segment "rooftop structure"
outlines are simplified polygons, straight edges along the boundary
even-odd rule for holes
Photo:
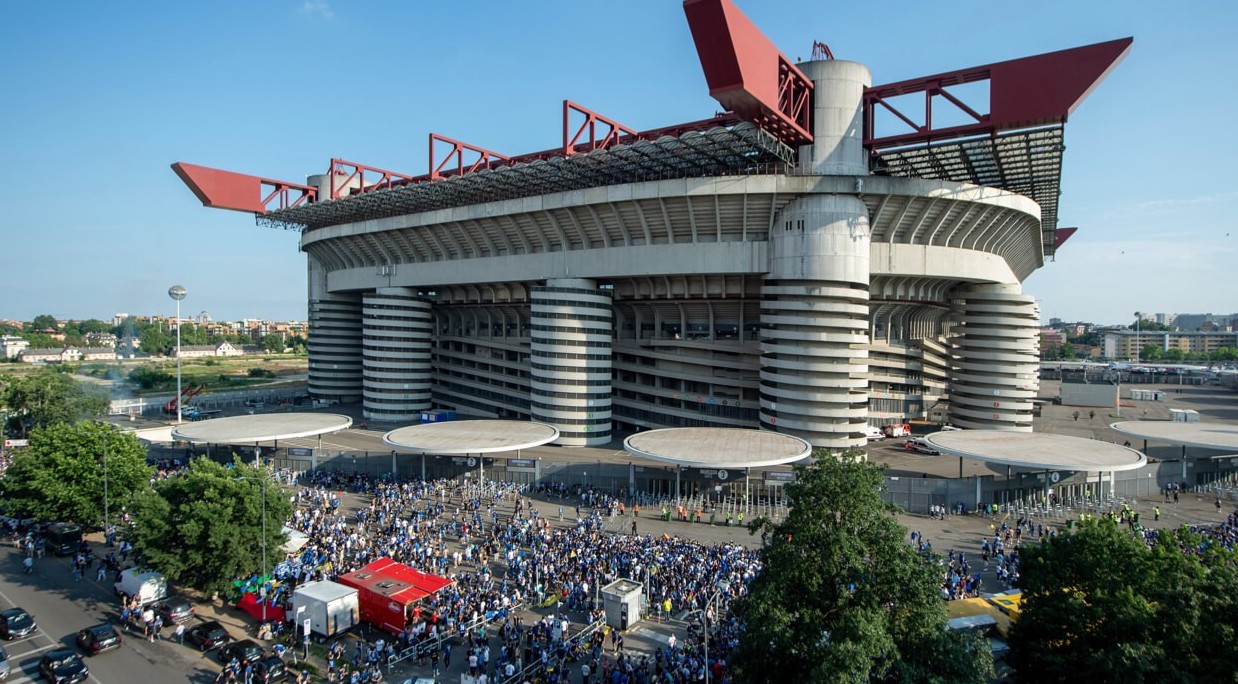
[[[172,168],[206,206],[250,212],[263,224],[299,230],[309,269],[309,390],[314,397],[361,402],[368,420],[399,424],[434,406],[478,416],[538,421],[558,428],[558,445],[603,445],[617,432],[660,427],[762,428],[799,437],[815,447],[845,448],[865,443],[865,426],[920,417],[948,393],[952,423],[966,427],[1029,431],[1037,383],[1039,312],[1020,286],[1075,230],[1058,226],[1064,124],[1132,46],[1129,38],[875,86],[864,65],[835,58],[823,45],[808,62],[792,63],[730,0],[686,0],[684,9],[711,95],[728,111],[722,115],[642,132],[565,100],[560,148],[510,156],[430,133],[426,174],[394,172],[336,158],[302,184],[178,163]],[[931,113],[949,106],[968,123],[942,125]],[[987,96],[973,102],[958,86],[988,84]]]

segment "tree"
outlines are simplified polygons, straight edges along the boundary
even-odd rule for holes
[[[1161,359],[1163,353],[1163,349],[1159,345],[1149,344],[1143,346],[1140,352],[1139,359],[1147,361],[1155,361]]]
[[[175,338],[169,331],[155,326],[148,326],[143,329],[139,335],[140,344],[139,348],[142,353],[148,355],[157,355],[165,353],[173,347]]]
[[[35,316],[26,329],[33,331],[55,331],[59,330],[59,326],[57,320],[54,316],[45,314]]]
[[[153,490],[138,499],[135,506],[135,524],[129,537],[145,565],[161,572],[169,579],[208,592],[226,591],[233,580],[257,573],[263,567],[262,546],[263,478],[267,479],[265,493],[267,570],[273,561],[282,557],[281,547],[287,540],[281,529],[293,511],[288,494],[265,470],[236,461],[228,467],[201,457],[193,460],[186,474],[157,482]]]
[[[0,485],[0,489],[12,515],[47,520],[73,522],[92,527],[102,527],[104,516],[104,480],[106,474],[108,511],[113,518],[129,506],[136,495],[149,489],[150,468],[146,465],[146,450],[133,434],[117,432],[106,424],[84,420],[71,424],[61,422],[31,432],[29,447],[16,453]],[[103,464],[106,449],[106,472]]]
[[[273,353],[282,353],[285,348],[285,343],[282,335],[274,334],[268,334],[261,337],[261,346],[266,352]]]
[[[33,429],[61,422],[72,423],[84,418],[102,416],[107,409],[108,401],[107,396],[96,393],[96,389],[79,383],[70,376],[48,367],[35,373],[20,377],[0,376],[0,405],[8,417],[9,423],[6,428],[19,437],[25,438]]]
[[[767,519],[756,520],[749,529],[762,535],[762,570],[733,608],[745,631],[731,659],[736,682],[984,682],[993,671],[989,650],[977,636],[948,631],[939,587],[942,573],[939,557],[919,553],[904,541],[907,532],[894,517],[897,508],[879,498],[884,469],[858,460],[858,452],[848,452],[839,459],[829,456],[819,457],[813,465],[797,468],[798,481],[786,485],[787,497],[796,503],[784,521],[777,524]]]
[[[137,384],[143,389],[150,389],[173,380],[174,376],[152,365],[143,365],[131,370],[128,376],[129,381]]]
[[[1043,682],[1175,682],[1232,681],[1232,656],[1238,649],[1238,555],[1185,529],[1159,532],[1152,547],[1111,519],[1090,520],[1041,544],[1022,546],[1022,611],[1011,632],[1008,662],[1019,672],[1020,680]]]

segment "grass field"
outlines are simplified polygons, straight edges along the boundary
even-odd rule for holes
[[[182,360],[182,387],[205,385],[207,390],[220,391],[259,385],[277,384],[282,380],[289,381],[308,372],[308,357],[288,354],[192,359]],[[76,377],[101,385],[123,382],[132,393],[141,396],[174,393],[176,386],[176,361],[172,358],[149,358],[111,362],[85,362],[69,365]],[[35,364],[2,364],[0,373],[18,376],[38,371],[49,367]],[[157,370],[157,380],[146,388],[128,381],[132,372],[139,369]]]

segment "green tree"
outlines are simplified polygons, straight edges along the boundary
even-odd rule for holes
[[[1020,617],[1011,630],[1009,661],[1023,680],[1041,682],[1233,682],[1232,656],[1238,649],[1238,555],[1185,530],[1159,532],[1153,548],[1113,520],[1082,520],[1075,530],[1021,549],[1023,598]]]
[[[184,475],[157,482],[153,490],[138,499],[135,506],[135,524],[129,536],[144,564],[163,573],[171,580],[208,592],[225,592],[233,580],[254,574],[262,570],[262,507],[265,477],[266,547],[268,572],[275,560],[282,558],[281,547],[287,541],[282,528],[292,511],[288,493],[265,470],[236,461],[230,467],[197,457]]]
[[[143,389],[151,389],[158,385],[169,382],[174,378],[171,374],[151,365],[143,365],[131,370],[128,376],[129,381],[138,385]]]
[[[813,465],[797,468],[798,481],[786,485],[787,496],[796,503],[784,521],[755,520],[750,529],[761,534],[762,570],[733,607],[745,630],[731,660],[736,682],[926,682],[984,682],[992,673],[992,656],[977,636],[948,631],[944,603],[940,598],[941,566],[938,556],[919,553],[904,541],[907,532],[895,519],[896,508],[880,499],[884,469],[859,460],[854,450],[839,458],[820,456]]]
[[[1163,354],[1163,349],[1158,345],[1148,344],[1143,346],[1140,351],[1139,358],[1144,361],[1155,361],[1160,360]]]
[[[63,342],[53,337],[49,334],[36,332],[22,332],[20,337],[30,343],[30,348],[35,349],[62,349],[65,345]]]
[[[0,407],[8,417],[9,423],[5,428],[11,433],[24,438],[35,428],[47,426],[60,422],[72,423],[83,418],[102,416],[107,409],[108,399],[106,395],[99,394],[97,389],[78,383],[70,375],[61,373],[52,368],[44,368],[35,373],[20,377],[0,376]]]
[[[117,432],[106,424],[84,420],[71,424],[62,422],[36,429],[30,436],[30,445],[17,453],[0,484],[0,489],[12,515],[34,517],[46,520],[73,522],[93,527],[102,527],[104,516],[104,480],[106,474],[108,511],[113,518],[129,506],[136,495],[149,489],[150,468],[146,465],[146,450],[133,434]],[[103,463],[106,450],[106,471]]]
[[[274,334],[268,334],[261,337],[261,346],[266,352],[273,353],[282,353],[285,348],[285,343],[282,335]]]
[[[139,334],[140,345],[139,349],[143,354],[152,355],[158,355],[166,353],[174,347],[175,336],[167,330],[157,326],[146,326]]]
[[[59,326],[57,320],[53,315],[44,314],[35,316],[35,317],[25,329],[35,331],[54,331],[59,330]]]

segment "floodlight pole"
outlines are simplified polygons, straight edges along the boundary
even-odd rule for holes
[[[181,337],[180,304],[187,294],[187,290],[183,286],[175,285],[168,289],[168,295],[176,301],[176,317],[177,321],[176,330],[176,355],[177,377],[177,390],[176,401],[177,424],[182,423],[182,385],[181,362]]]

